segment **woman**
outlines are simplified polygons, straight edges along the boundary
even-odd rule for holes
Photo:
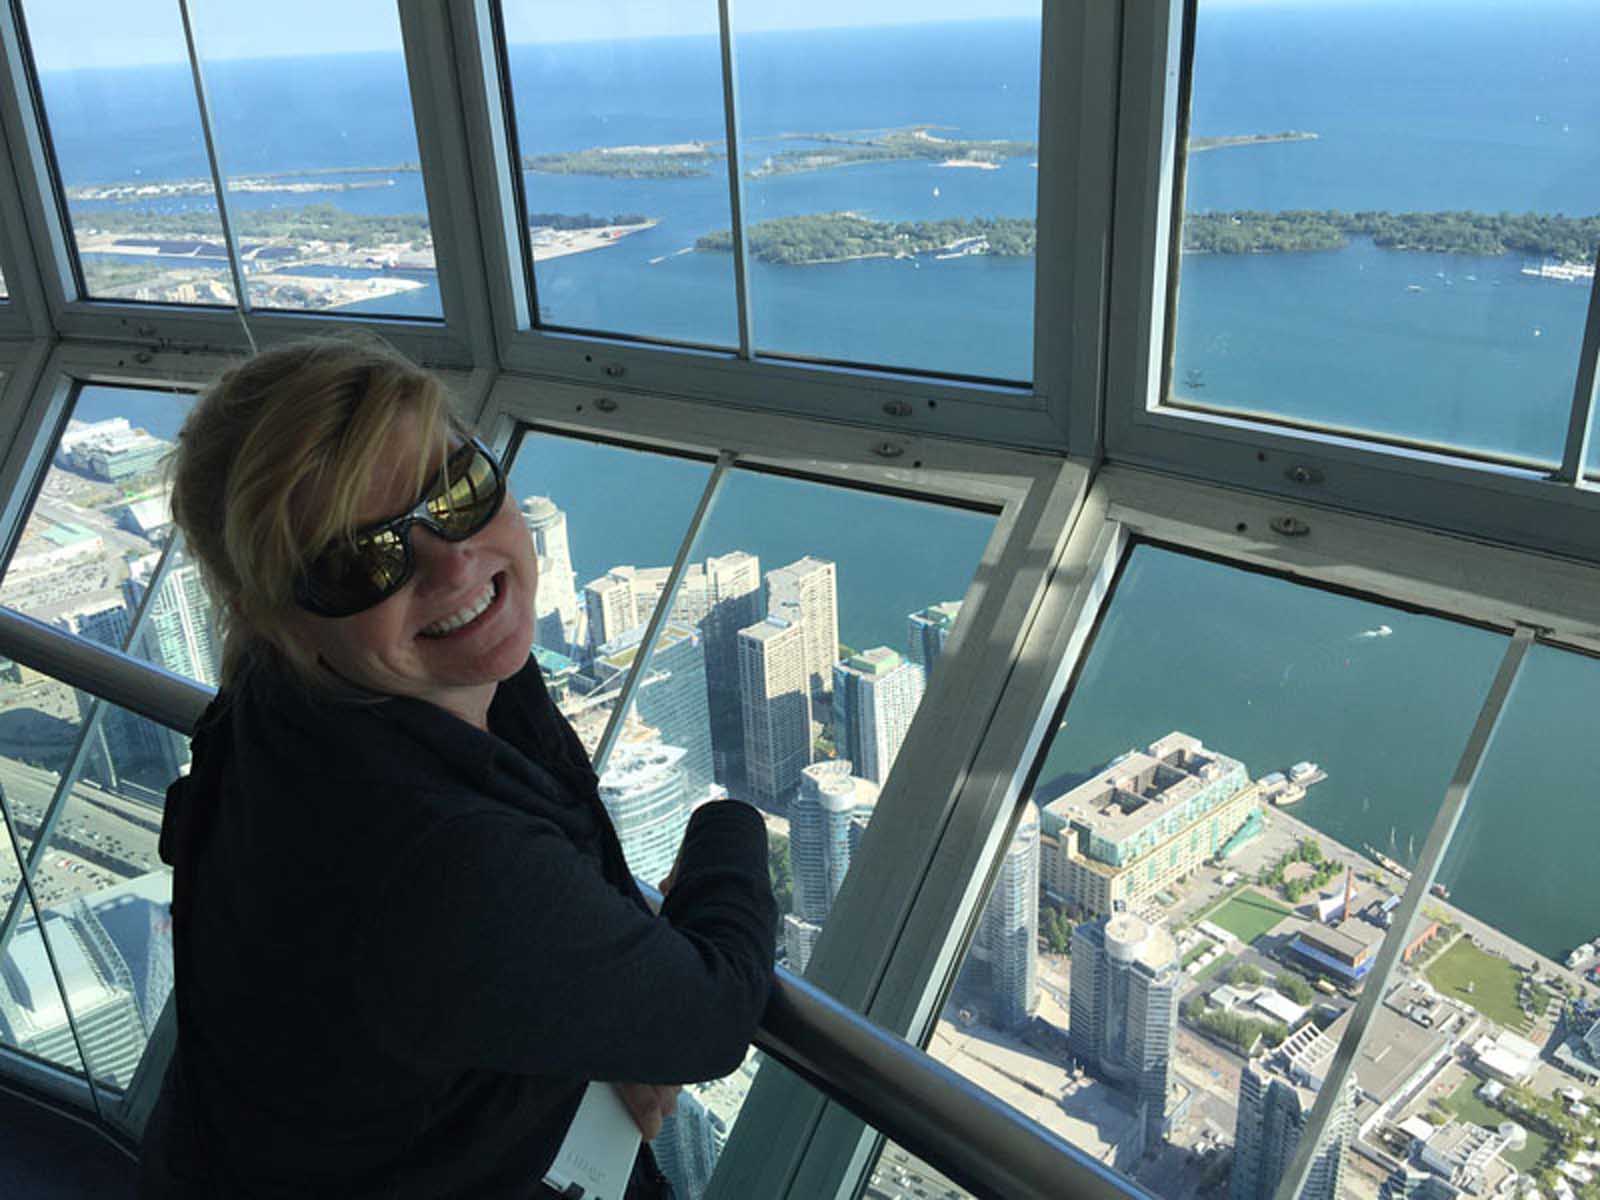
[[[199,399],[175,451],[173,512],[224,616],[223,685],[196,732],[191,774],[170,789],[160,848],[172,867],[178,1045],[145,1141],[144,1196],[535,1197],[589,1080],[615,1080],[646,1137],[654,1135],[679,1083],[724,1075],[740,1064],[769,992],[775,920],[762,822],[754,810],[732,801],[704,805],[691,820],[660,918],[651,915],[628,872],[584,749],[553,705],[530,655],[537,560],[497,461],[450,419],[440,383],[383,345],[324,339],[272,349],[230,370]],[[630,1198],[669,1194],[646,1150],[635,1167]]]

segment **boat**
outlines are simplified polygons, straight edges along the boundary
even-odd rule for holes
[[[1429,886],[1429,892],[1436,897],[1440,899],[1448,900],[1450,894],[1449,889],[1439,882],[1435,882]]]
[[[1410,284],[1406,286],[1406,291],[1412,293],[1420,293],[1425,290],[1421,285],[1415,284]]]
[[[1369,845],[1362,847],[1374,861],[1384,868],[1402,879],[1407,880],[1411,879],[1411,872],[1396,860]]]
[[[1592,947],[1586,943],[1573,950],[1566,956],[1565,965],[1571,969],[1576,969],[1589,959],[1595,955]]]
[[[1292,783],[1305,787],[1328,778],[1326,774],[1315,762],[1307,761],[1301,761],[1290,767],[1288,771],[1288,778]]]

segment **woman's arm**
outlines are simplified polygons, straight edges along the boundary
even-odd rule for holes
[[[674,885],[657,919],[617,892],[556,828],[520,814],[474,814],[444,823],[400,861],[376,904],[369,935],[358,949],[362,999],[377,1035],[395,1053],[443,1065],[663,1084],[709,1079],[729,1073],[740,1064],[766,1002],[772,973],[776,911],[767,876],[765,829],[757,811],[735,801],[704,805],[690,820]]]

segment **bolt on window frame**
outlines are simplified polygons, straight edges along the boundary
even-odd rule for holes
[[[1600,489],[1578,469],[1578,455],[1594,424],[1596,360],[1600,357],[1600,276],[1591,288],[1585,336],[1577,363],[1572,414],[1562,468],[1550,473],[1431,448],[1391,444],[1279,422],[1171,406],[1166,401],[1176,300],[1182,166],[1179,157],[1186,116],[1197,0],[1128,0],[1124,12],[1118,123],[1112,312],[1107,369],[1106,454],[1115,461],[1224,482],[1290,498],[1300,498],[1594,562],[1600,559]]]

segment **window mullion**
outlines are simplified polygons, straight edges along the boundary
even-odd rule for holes
[[[1597,366],[1600,362],[1600,250],[1596,250],[1596,273],[1592,281],[1584,336],[1578,366],[1573,405],[1561,468],[1554,478],[1566,482],[1582,481],[1593,435]]]
[[[1291,1160],[1275,1192],[1275,1200],[1296,1200],[1321,1148],[1324,1129],[1339,1106],[1352,1069],[1407,944],[1405,933],[1410,930],[1458,825],[1536,632],[1530,626],[1520,625],[1510,641],[1454,773],[1392,922],[1392,935],[1385,938],[1344,1035],[1335,1052]]]
[[[235,291],[235,307],[247,342],[253,352],[258,348],[249,323],[250,302],[231,218],[226,185],[215,141],[210,104],[196,43],[188,0],[178,0],[200,124],[213,184],[218,213]]]
[[[748,262],[745,235],[742,176],[740,164],[736,68],[731,15],[731,0],[718,0],[720,43],[726,138],[726,159],[728,172],[733,264],[739,334],[739,357],[747,360],[753,357],[754,336],[752,307],[748,278]]]
[[[723,451],[719,456],[682,540],[662,594],[657,602],[640,645],[635,654],[603,734],[592,758],[594,770],[597,776],[603,775],[610,754],[622,730],[649,661],[667,624],[682,580],[702,526],[735,459],[733,452]]]

